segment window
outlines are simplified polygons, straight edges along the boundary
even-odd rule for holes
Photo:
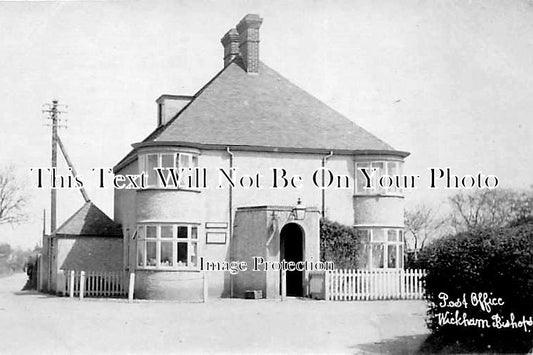
[[[359,229],[359,234],[364,245],[361,255],[362,266],[367,268],[374,269],[378,268],[393,269],[403,268],[403,230],[398,228],[369,228],[367,229]]]
[[[148,183],[147,181],[148,186],[156,186],[157,184],[157,175],[154,169],[159,166],[158,161],[158,155],[154,154],[150,154],[146,156],[146,172],[148,175]]]
[[[155,268],[164,269],[168,268],[179,269],[196,269],[198,265],[198,227],[195,225],[159,224],[142,224],[137,227],[138,242],[137,243],[137,268]]]
[[[355,166],[356,170],[356,182],[355,186],[356,190],[356,194],[400,194],[402,190],[395,187],[396,181],[393,179],[393,185],[389,188],[379,186],[379,177],[386,175],[391,177],[401,175],[402,162],[396,161],[373,161],[371,162],[356,162]],[[365,169],[369,177],[371,177],[370,184],[371,188],[366,188],[367,184],[367,179],[360,169]],[[376,169],[374,175],[371,174],[374,169]],[[387,181],[384,181],[385,184],[389,183],[388,179]]]
[[[180,188],[192,188],[189,183],[190,177],[197,173],[194,168],[198,167],[198,156],[190,153],[151,153],[139,156],[139,173],[143,173],[147,174],[147,187],[158,188],[175,188],[175,183],[168,169],[174,169],[174,173],[177,174],[181,173],[182,168],[187,170],[183,171],[183,176],[180,181]],[[161,171],[165,179],[165,183],[162,182],[156,168],[161,168]]]

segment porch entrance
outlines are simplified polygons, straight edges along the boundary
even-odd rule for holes
[[[280,260],[291,261],[295,262],[303,261],[304,249],[304,233],[302,227],[295,223],[289,223],[283,227],[280,233]],[[286,292],[287,296],[296,296],[300,297],[303,296],[304,275],[302,271],[286,271]],[[281,281],[281,274],[280,276],[280,283]]]

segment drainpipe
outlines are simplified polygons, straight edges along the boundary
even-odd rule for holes
[[[232,237],[233,239],[233,218],[232,214],[233,204],[232,197],[233,199],[232,186],[230,183],[229,188],[229,231],[228,229],[229,235],[230,259],[231,262],[233,255],[232,251],[233,247]],[[229,147],[227,147],[226,150],[230,157],[229,165],[230,169],[230,178],[233,179],[233,170],[234,154],[231,152]],[[234,297],[233,282],[233,275],[230,274],[230,297],[232,298]]]
[[[329,155],[324,156],[322,160],[322,183],[324,183],[325,179],[325,173],[324,169],[326,165],[327,160],[333,156],[333,151],[330,151]],[[322,218],[326,218],[326,195],[325,188],[323,188],[322,191],[322,208],[321,210]]]

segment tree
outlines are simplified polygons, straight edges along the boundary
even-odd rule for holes
[[[438,216],[438,212],[434,209],[424,204],[421,204],[411,209],[406,209],[404,216],[404,223],[406,231],[406,239],[410,237],[412,241],[412,249],[414,252],[414,260],[416,260],[419,252],[423,250],[428,241],[442,236],[445,232],[447,222],[446,219]]]
[[[22,188],[18,185],[14,176],[10,171],[11,169],[5,169],[0,172],[0,224],[11,223],[11,224],[20,222],[25,216],[22,210],[25,204],[25,197],[23,193]]]
[[[451,220],[451,224],[456,232],[476,230],[477,229],[505,227],[518,220],[526,220],[531,217],[533,197],[532,191],[521,192],[505,189],[479,190],[466,194],[462,192],[455,195],[450,198],[450,204],[452,209]]]

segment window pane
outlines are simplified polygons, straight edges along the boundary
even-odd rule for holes
[[[399,230],[399,241],[402,242],[403,242],[404,231],[403,230]]]
[[[145,242],[143,241],[138,241],[137,246],[137,265],[140,266],[144,266],[145,261],[144,254]]]
[[[404,267],[403,260],[404,259],[403,256],[403,245],[399,245],[398,248],[399,246],[399,268],[403,268]]]
[[[384,245],[382,244],[372,244],[371,250],[372,254],[372,267],[375,268],[383,268],[384,266]]]
[[[360,241],[363,243],[368,243],[370,240],[370,230],[366,229],[359,229],[358,232],[359,238],[360,236]]]
[[[384,162],[372,162],[371,165],[372,168],[374,168],[378,169],[377,173],[380,175],[384,174],[383,173],[384,167]]]
[[[166,168],[173,168],[174,166],[174,158],[173,154],[162,154],[162,160],[161,167]]]
[[[403,163],[399,162],[397,162],[397,175],[400,175],[401,176],[403,172]],[[402,188],[398,188],[397,190],[400,194],[402,192]]]
[[[161,167],[164,168],[174,168],[174,155],[172,154],[162,154],[161,157]],[[171,171],[167,170],[162,170],[162,173],[165,178],[168,187],[169,186],[174,186],[174,184]]]
[[[166,242],[161,242],[161,256],[160,265],[163,266],[171,266],[173,265],[172,260],[172,242],[168,242],[164,241]]]
[[[148,241],[147,240],[146,245],[147,267],[148,266],[156,266],[156,242],[154,241]]]
[[[387,174],[391,176],[396,175],[397,175],[397,162],[387,162]]]
[[[178,266],[185,266],[187,265],[188,251],[188,243],[186,242],[178,242],[177,245],[177,262]]]
[[[137,238],[140,239],[144,239],[145,237],[145,227],[143,226],[138,226],[137,231]]]
[[[157,172],[153,169],[157,167],[158,167],[158,155],[154,154],[151,154],[147,156],[146,172],[148,175],[148,185],[151,186],[157,186]]]
[[[172,238],[173,236],[173,227],[171,226],[161,226],[161,238]]]
[[[138,160],[139,168],[139,174],[143,173],[143,172],[147,171],[146,166],[146,156],[142,155],[143,156],[139,156]]]
[[[359,193],[367,193],[371,190],[365,189],[364,190],[364,186],[366,186],[366,179],[363,174],[359,169],[360,168],[369,168],[369,163],[357,163],[356,166],[356,192]],[[371,174],[369,170],[366,171],[369,175]]]
[[[397,241],[397,230],[393,229],[389,229],[387,232],[388,241]]]
[[[384,192],[384,189],[379,187],[378,184],[379,179],[385,172],[385,167],[384,162],[372,162],[370,167],[377,169],[377,170],[374,176],[375,178],[373,182],[374,186],[376,186],[376,191],[382,193]]]
[[[198,235],[197,231],[197,227],[191,227],[191,239],[197,239],[197,235]]]
[[[198,157],[196,156],[192,156],[192,167],[198,167]]]
[[[195,242],[191,242],[191,261],[190,266],[197,266],[197,243]]]
[[[146,226],[146,238],[156,238],[157,236],[157,227],[155,226]]]
[[[369,255],[370,245],[366,244],[368,245],[363,245],[360,249],[358,261],[358,268],[360,268],[365,269],[369,267]]]
[[[373,229],[372,232],[372,241],[386,241],[385,230],[383,229]]]
[[[390,176],[398,175],[397,168],[397,162],[387,162],[387,174]],[[396,192],[396,188],[397,187],[393,186],[387,191],[390,192]]]
[[[178,233],[177,237],[180,238],[187,238],[188,233],[187,229],[189,228],[185,226],[178,226]]]
[[[387,268],[395,268],[397,267],[396,263],[397,257],[397,245],[388,245],[388,251],[387,249],[388,256]]]
[[[179,154],[179,167],[182,168],[186,168],[190,167],[190,155],[186,154]]]

